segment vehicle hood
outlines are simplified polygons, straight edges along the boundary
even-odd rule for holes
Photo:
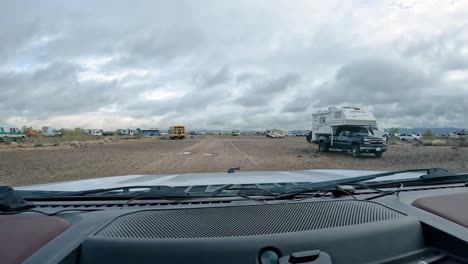
[[[242,172],[228,173],[224,172],[216,173],[195,173],[181,174],[159,175],[139,175],[117,176],[71,181],[16,187],[14,188],[18,190],[66,191],[80,191],[92,189],[111,188],[129,186],[150,186],[161,185],[174,187],[181,186],[212,185],[241,184],[292,183],[317,182],[347,178],[367,175],[384,172],[385,171],[353,170],[299,170],[297,171],[262,171]],[[413,178],[420,176],[423,173],[403,173],[378,179],[379,180],[387,180]]]

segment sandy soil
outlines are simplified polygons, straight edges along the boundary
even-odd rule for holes
[[[357,159],[345,152],[318,153],[316,147],[307,143],[303,137],[294,137],[282,139],[271,139],[259,136],[198,136],[194,139],[178,140],[170,140],[157,138],[134,140],[127,140],[106,144],[97,142],[78,147],[67,146],[34,148],[28,145],[14,148],[7,146],[0,147],[0,183],[15,186],[70,180],[109,176],[136,174],[158,174],[200,172],[215,172],[226,171],[230,167],[240,165],[242,171],[257,170],[291,170],[332,168],[343,169],[368,169],[391,170],[410,168],[435,167],[443,167],[459,172],[468,171],[468,148],[417,146],[406,144],[391,146],[380,160],[371,155]]]

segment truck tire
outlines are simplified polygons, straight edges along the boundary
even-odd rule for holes
[[[306,135],[306,139],[310,144],[312,140],[312,132],[311,130],[307,136]]]
[[[322,152],[327,152],[329,149],[329,147],[327,143],[323,141],[320,141],[319,144],[319,151]]]
[[[383,156],[383,152],[379,151],[380,152],[375,152],[375,155],[377,158],[381,158]]]
[[[354,158],[355,157],[360,157],[360,148],[358,144],[353,144],[352,147],[351,152]]]

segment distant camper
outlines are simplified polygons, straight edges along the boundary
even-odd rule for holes
[[[62,135],[62,133],[57,129],[53,127],[52,127],[44,126],[46,127],[42,127],[42,135],[45,137],[61,137]]]

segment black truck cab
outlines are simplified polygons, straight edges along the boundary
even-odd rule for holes
[[[336,128],[335,135],[331,136],[327,135],[320,136],[318,142],[320,151],[325,152],[331,149],[350,150],[353,156],[358,157],[363,153],[373,153],[377,157],[382,158],[383,152],[387,151],[387,145],[384,138],[373,135],[367,128],[360,126],[340,126]]]

